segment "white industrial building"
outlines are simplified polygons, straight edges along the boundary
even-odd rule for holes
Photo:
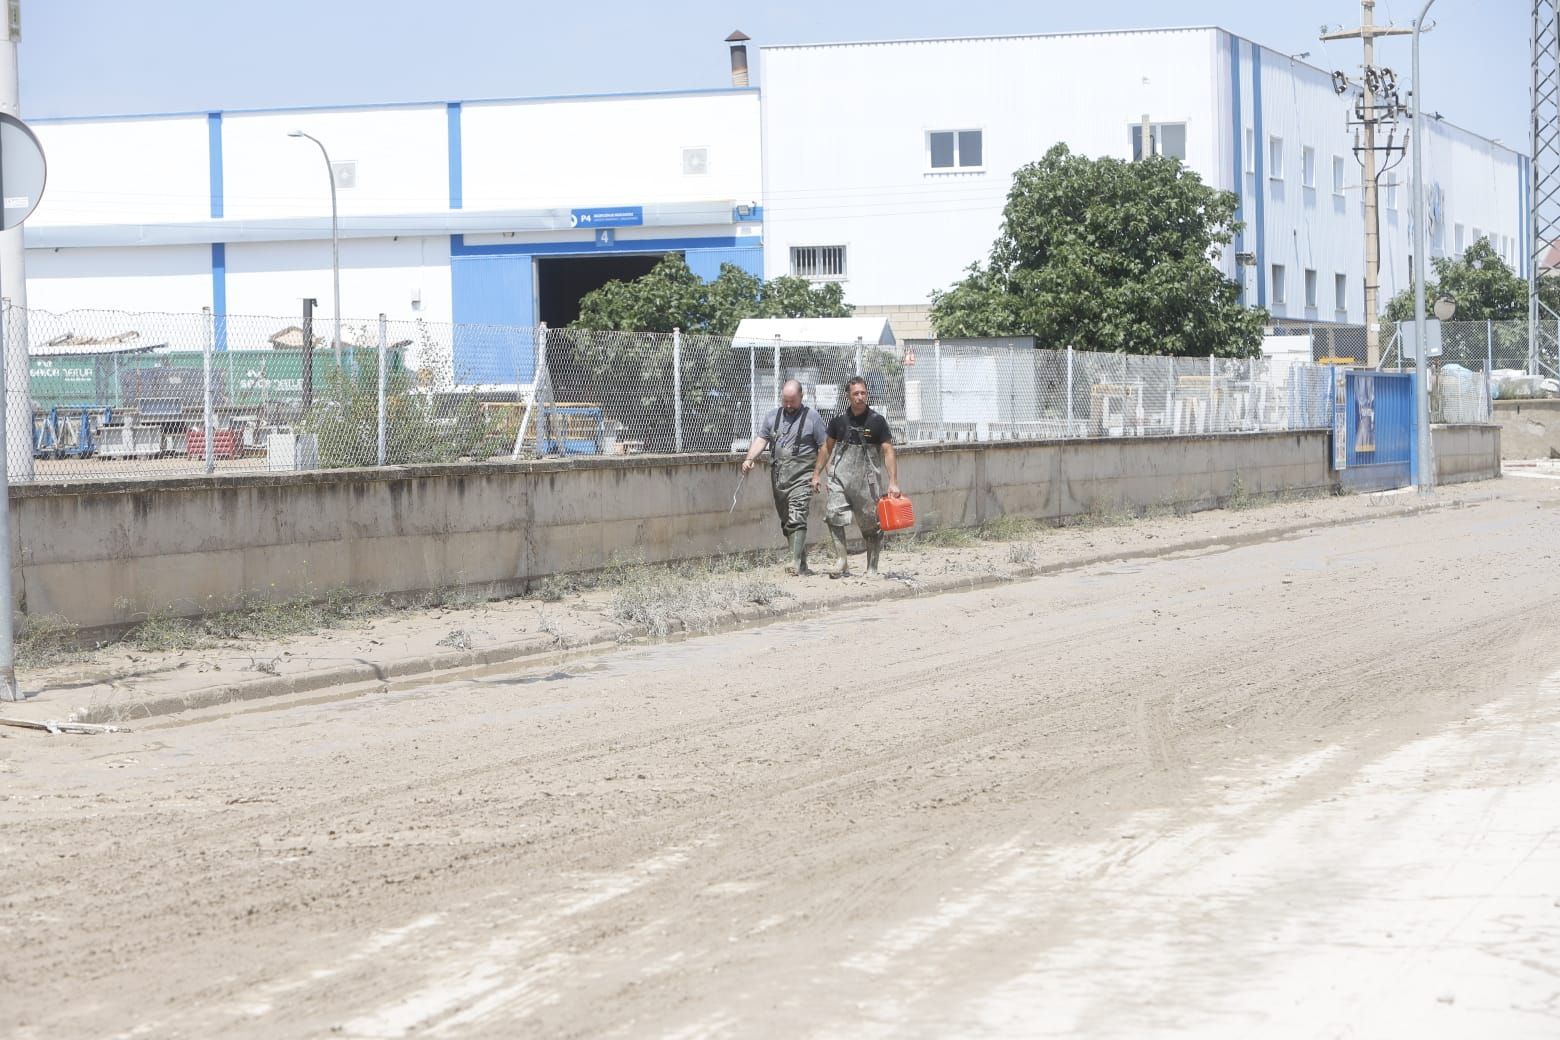
[[[760,66],[764,130],[765,270],[844,280],[850,301],[901,312],[894,326],[903,333],[932,290],[949,287],[972,261],[984,261],[998,229],[1012,174],[1062,140],[1083,155],[1133,158],[1146,114],[1158,153],[1176,155],[1208,183],[1239,193],[1245,230],[1221,260],[1227,276],[1244,279],[1245,299],[1283,319],[1363,323],[1363,180],[1345,121],[1354,99],[1335,93],[1329,72],[1212,27],[1168,30],[764,47]],[[1431,120],[1424,150],[1432,256],[1448,255],[1484,235],[1510,264],[1525,274],[1528,260],[1525,156],[1445,122]],[[1411,199],[1406,162],[1380,179],[1381,303],[1410,283]],[[1237,270],[1239,252],[1254,253],[1255,265]]]
[[[759,114],[756,90],[735,89],[677,93],[35,121],[50,166],[46,196],[26,228],[29,307],[58,312],[82,307],[191,313],[209,305],[217,315],[298,315],[303,297],[314,297],[327,315],[332,295],[330,182],[336,183],[343,313],[353,319],[387,317],[479,325],[565,324],[576,316],[579,296],[611,279],[642,275],[667,252],[682,252],[693,271],[712,279],[726,261],[757,273],[761,268]],[[484,374],[480,352],[462,359],[456,337],[457,362],[471,380],[493,383],[511,372]],[[298,129],[327,145],[331,167],[314,142],[288,136]]]
[[[1227,273],[1245,277],[1248,301],[1292,320],[1363,322],[1360,175],[1344,120],[1351,101],[1334,93],[1328,72],[1213,28],[763,48],[760,88],[335,108],[214,112],[34,121],[50,162],[46,198],[26,227],[29,307],[59,312],[79,308],[294,316],[308,296],[328,315],[331,296],[329,181],[319,148],[288,133],[301,129],[329,147],[340,215],[342,311],[347,315],[488,325],[562,324],[576,316],[579,295],[611,278],[636,276],[671,251],[708,279],[727,261],[755,273],[842,281],[859,314],[891,314],[900,337],[924,332],[928,294],[951,284],[991,246],[1013,172],[1062,140],[1082,154],[1130,157],[1145,113],[1158,150],[1179,156],[1208,182],[1239,192],[1247,230],[1221,260]],[[1446,255],[1485,235],[1518,270],[1526,270],[1526,157],[1444,122],[1433,122],[1426,144],[1433,254]],[[1410,223],[1406,163],[1382,181],[1382,301],[1407,284]],[[1256,265],[1238,269],[1235,253],[1253,253]]]

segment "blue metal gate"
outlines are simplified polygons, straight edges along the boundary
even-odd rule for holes
[[[1376,491],[1408,486],[1412,483],[1416,445],[1414,377],[1413,373],[1389,373],[1338,369],[1334,421],[1334,465],[1344,486],[1358,491]]]

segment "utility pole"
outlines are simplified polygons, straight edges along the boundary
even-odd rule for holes
[[[1407,143],[1407,132],[1399,141],[1396,123],[1404,108],[1397,96],[1396,79],[1391,69],[1375,65],[1374,40],[1379,37],[1410,34],[1410,29],[1374,25],[1375,0],[1361,0],[1362,22],[1360,28],[1323,33],[1320,38],[1324,42],[1358,39],[1363,43],[1362,92],[1348,125],[1355,128],[1355,154],[1363,169],[1364,232],[1365,251],[1364,306],[1366,326],[1367,365],[1374,367],[1380,363],[1379,283],[1380,255],[1378,195],[1378,177],[1402,163]],[[1350,83],[1346,73],[1337,70],[1333,75],[1335,89],[1340,95],[1349,89]],[[1377,131],[1382,124],[1390,127],[1387,144],[1378,146]],[[1385,165],[1378,170],[1377,151],[1385,152]]]

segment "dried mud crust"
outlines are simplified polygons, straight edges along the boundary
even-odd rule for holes
[[[1293,507],[1315,522],[1351,509],[1368,522],[1265,539],[1249,513],[1190,519],[1215,544],[1153,560],[1125,554],[1164,535],[1164,526],[1043,533],[1041,546],[1115,550],[1115,559],[1020,582],[846,609],[672,643],[625,647],[543,670],[466,676],[405,689],[193,719],[159,718],[109,738],[0,738],[0,848],[8,865],[0,1030],[7,1035],[300,1036],[762,1034],[853,1031],[871,1023],[891,967],[955,1024],[961,1001],[1011,976],[1015,951],[1073,941],[1090,926],[1062,912],[1048,926],[975,928],[946,945],[918,922],[969,895],[971,879],[1027,849],[1059,849],[1114,833],[1127,813],[1185,808],[1220,786],[1258,786],[1266,762],[1337,744],[1333,772],[1429,730],[1559,664],[1547,621],[1560,606],[1553,578],[1560,484],[1512,488],[1418,515],[1373,514],[1355,500]],[[1007,550],[997,545],[929,552],[916,565],[972,573]],[[1153,835],[1132,836],[1121,857],[1148,855]],[[580,597],[578,633],[601,601]]]

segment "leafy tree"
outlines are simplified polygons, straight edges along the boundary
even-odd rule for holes
[[[631,281],[613,281],[581,298],[579,318],[572,327],[599,331],[670,332],[675,327],[692,334],[732,335],[743,318],[847,317],[852,309],[844,303],[842,286],[833,283],[816,286],[804,279],[786,276],[764,281],[732,264],[722,264],[718,278],[708,284],[691,271],[681,253],[665,256],[650,273]]]
[[[1034,336],[1043,347],[1146,354],[1248,356],[1258,354],[1267,313],[1240,305],[1238,286],[1212,265],[1235,233],[1236,196],[1208,186],[1177,160],[1160,156],[1137,162],[1077,156],[1058,143],[1040,160],[1017,171],[1005,208],[1002,228],[985,264],[972,263],[965,278],[947,290],[933,293],[932,323],[940,336]]]
[[[507,451],[513,434],[492,443],[499,424],[481,413],[480,405],[468,394],[451,403],[419,390],[403,364],[400,350],[390,353],[386,374],[386,463],[392,465],[450,462],[466,457],[485,457],[499,450]],[[378,351],[354,348],[349,353],[351,365],[332,369],[303,422],[304,431],[317,435],[320,467],[331,468],[375,465],[377,460],[378,416]]]
[[[1432,306],[1442,295],[1451,298],[1456,304],[1455,321],[1526,321],[1528,314],[1528,288],[1526,280],[1516,274],[1495,251],[1487,239],[1481,238],[1465,249],[1461,257],[1432,257],[1433,277],[1427,277],[1425,287],[1426,317],[1433,317]],[[1392,298],[1386,309],[1387,320],[1395,322],[1412,321],[1414,316],[1414,294],[1411,286]],[[1540,285],[1541,300],[1552,308],[1560,312],[1560,286],[1546,278]]]
[[[623,438],[643,441],[650,450],[669,450],[675,442],[671,336],[665,334],[678,327],[684,334],[681,356],[685,448],[727,450],[734,439],[745,436],[749,389],[749,359],[746,350],[733,350],[730,338],[743,318],[847,317],[851,313],[839,284],[814,285],[803,279],[786,276],[764,281],[734,265],[723,263],[719,276],[708,284],[691,271],[680,254],[667,254],[651,272],[635,280],[612,282],[582,297],[580,318],[568,329],[549,335],[548,354],[555,399],[600,403],[607,418],[621,424]],[[800,363],[798,358],[788,354],[787,363]]]

